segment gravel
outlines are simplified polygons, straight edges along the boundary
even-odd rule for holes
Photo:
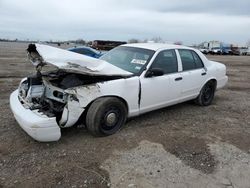
[[[212,105],[207,107],[201,107],[189,102],[184,103],[152,112],[129,120],[120,132],[112,136],[98,138],[91,136],[83,126],[78,126],[62,130],[62,137],[58,142],[50,143],[38,143],[28,136],[17,124],[9,108],[9,95],[18,85],[21,78],[34,72],[34,68],[26,59],[25,50],[28,44],[22,43],[4,43],[0,42],[0,86],[1,91],[0,106],[0,131],[0,187],[167,187],[205,187],[241,187],[249,187],[249,183],[250,123],[250,57],[238,56],[208,56],[208,58],[224,63],[228,67],[229,83],[225,88],[217,92]],[[66,48],[70,46],[60,46]]]

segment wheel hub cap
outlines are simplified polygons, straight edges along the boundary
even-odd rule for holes
[[[117,119],[117,118],[116,114],[112,112],[113,113],[109,113],[106,117],[106,122],[107,126],[112,126],[116,123]]]

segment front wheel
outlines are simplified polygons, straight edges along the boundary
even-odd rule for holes
[[[207,106],[211,104],[213,100],[216,88],[216,84],[215,81],[210,81],[206,83],[201,90],[199,95],[195,100],[196,103],[202,106]]]
[[[127,110],[126,106],[122,101],[117,98],[113,97],[106,97],[98,99],[91,104],[87,112],[86,117],[86,124],[87,128],[90,132],[92,134],[96,136],[106,136],[111,135],[118,131],[125,122],[127,117]]]

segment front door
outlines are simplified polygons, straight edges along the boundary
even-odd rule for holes
[[[159,52],[151,66],[148,71],[155,69],[159,69],[163,71],[163,75],[160,76],[140,77],[141,87],[140,113],[143,113],[160,108],[176,103],[181,96],[180,95],[182,80],[181,75],[178,71],[178,63],[176,54],[175,50],[166,50]]]

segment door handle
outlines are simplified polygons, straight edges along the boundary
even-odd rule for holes
[[[200,74],[202,75],[203,76],[204,76],[208,73],[204,72]]]
[[[179,81],[183,79],[182,77],[177,77],[179,78],[175,78],[175,81]]]

